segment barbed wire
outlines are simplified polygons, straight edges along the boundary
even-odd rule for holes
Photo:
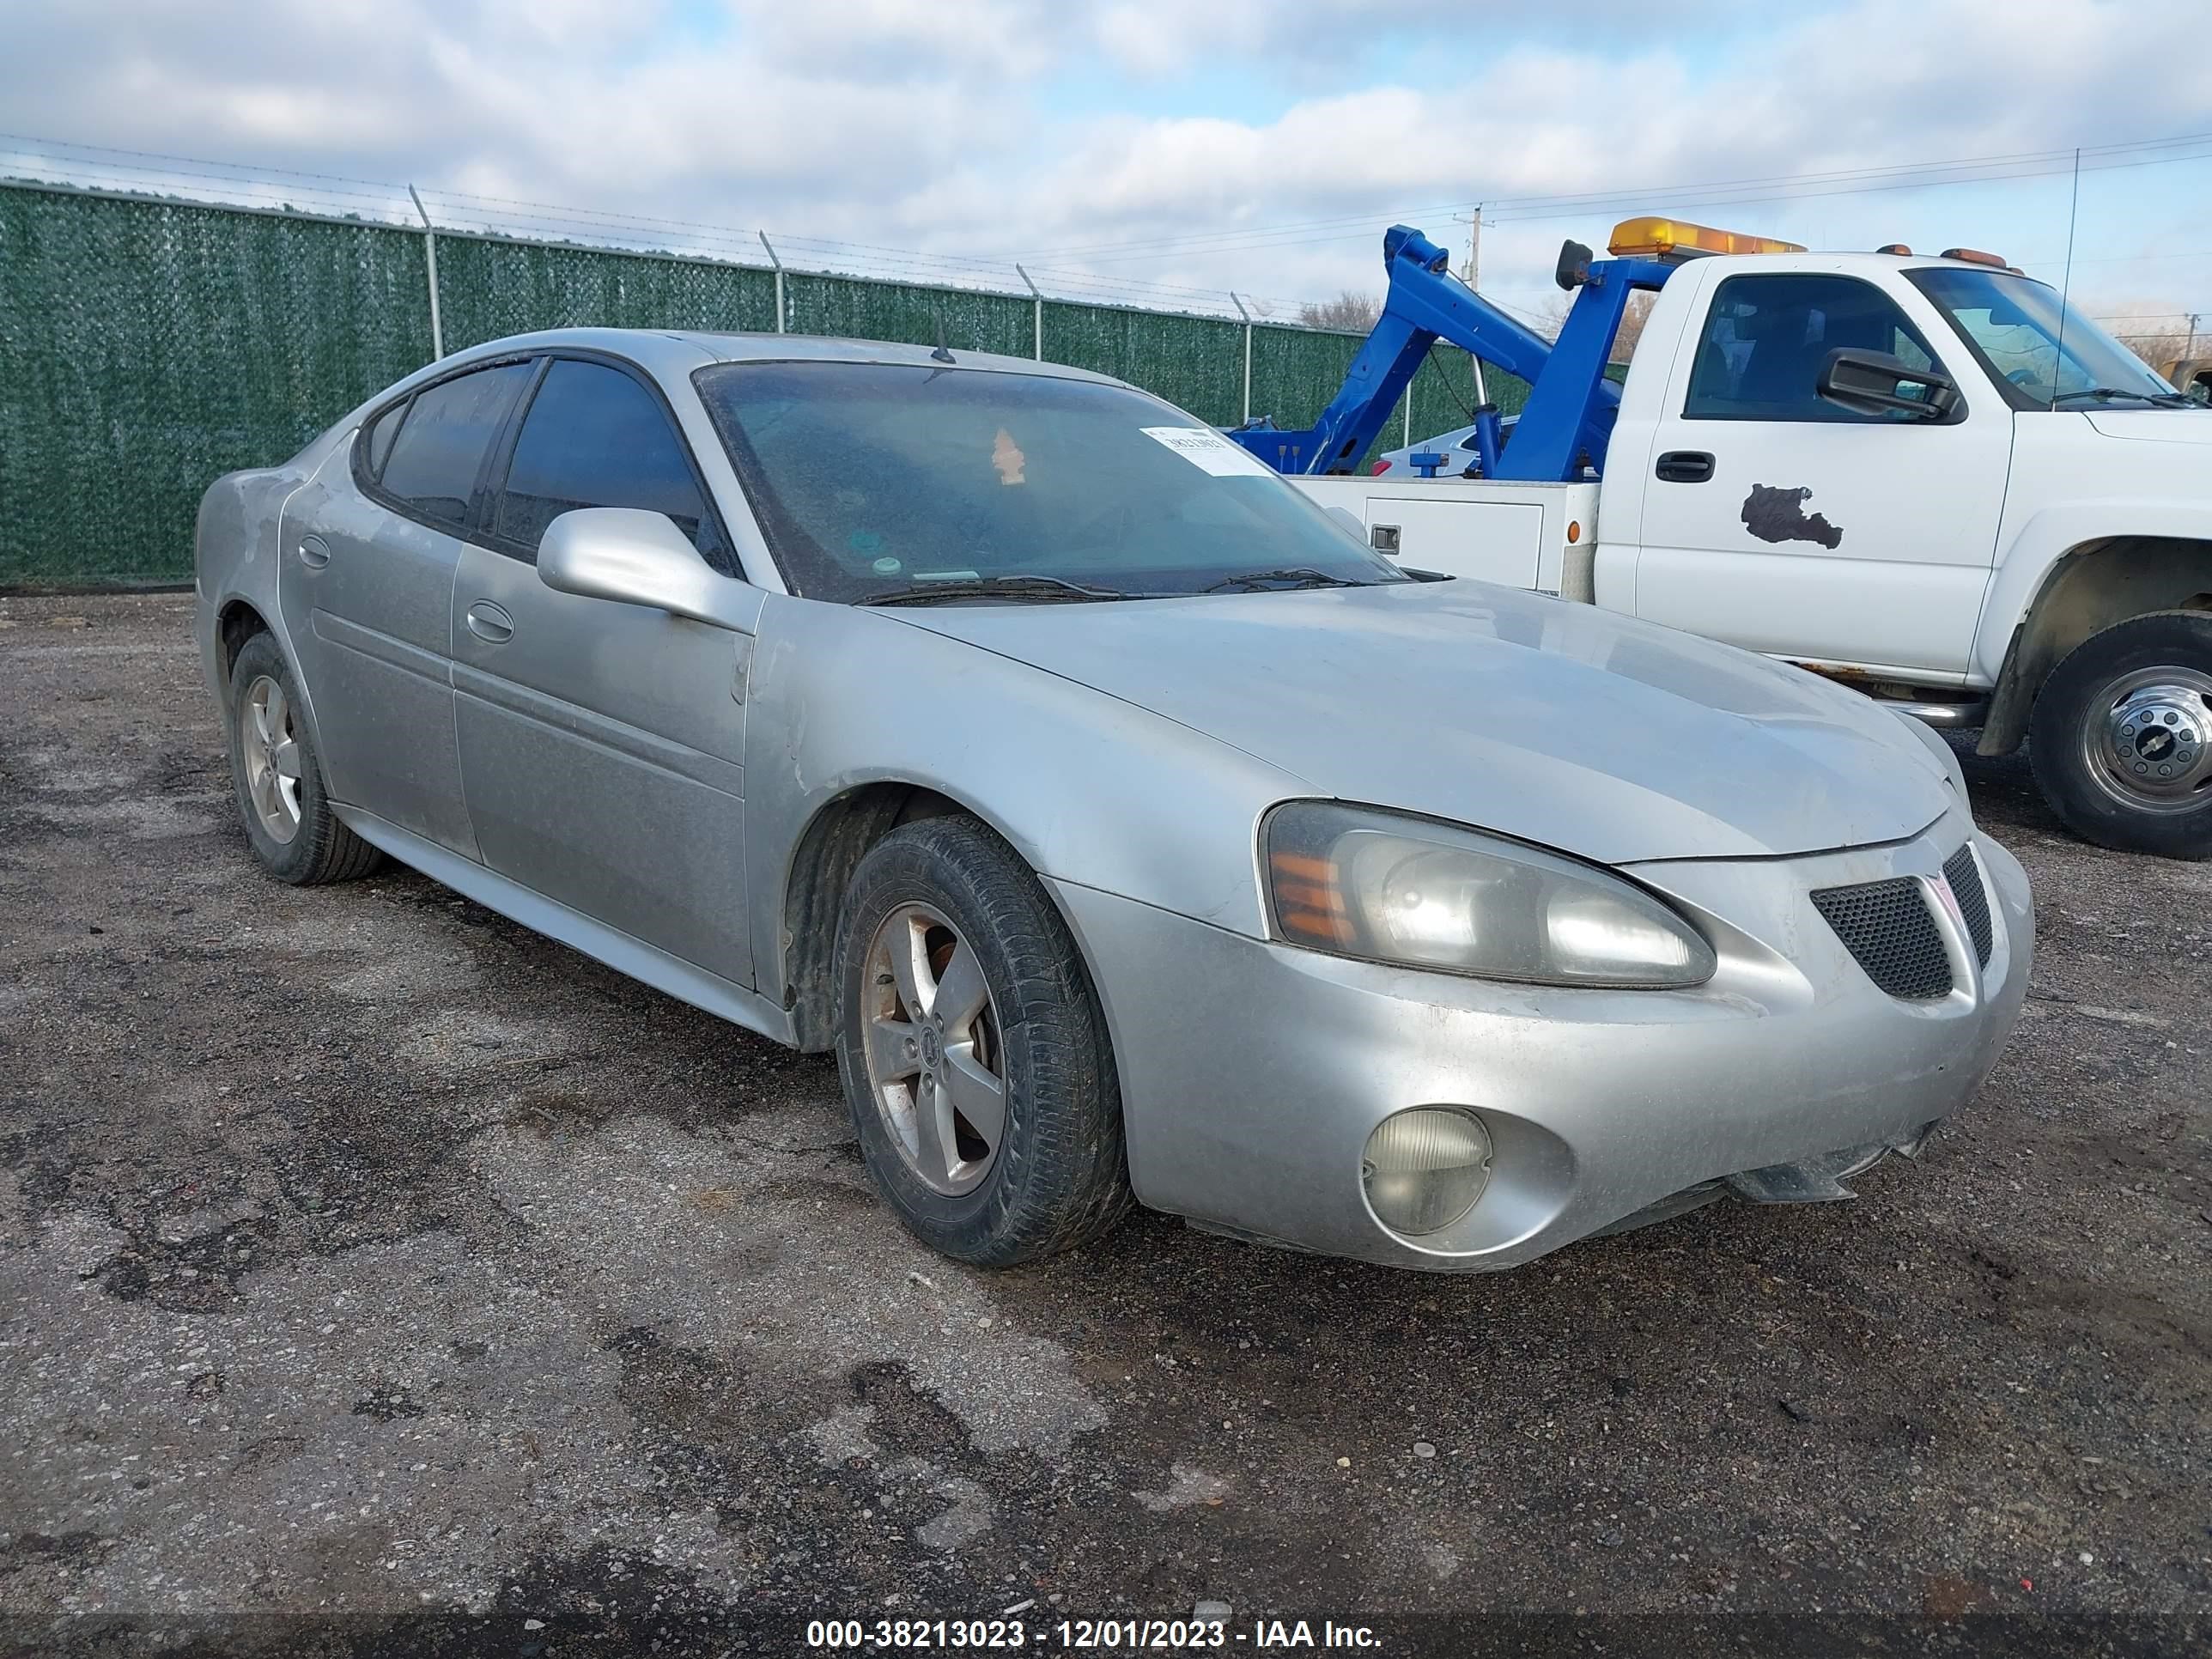
[[[422,228],[408,185],[348,175],[252,166],[0,132],[0,174],[15,173],[72,187],[163,195],[280,211],[304,211],[408,228]],[[758,230],[423,185],[418,194],[436,229],[695,255],[763,269],[770,256]],[[882,277],[1028,299],[1012,262],[769,229],[765,235],[786,268],[814,276]],[[1046,299],[1104,298],[1101,302],[1234,317],[1238,313],[1230,289],[1163,283],[1065,265],[1029,266]],[[1302,297],[1256,295],[1240,289],[1235,294],[1260,313],[1255,321],[1282,324],[1310,303]]]

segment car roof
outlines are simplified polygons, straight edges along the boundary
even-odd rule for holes
[[[1723,256],[1730,272],[1773,270],[1867,276],[1899,270],[1944,269],[2002,275],[2019,275],[2006,268],[1991,266],[1978,262],[1944,258],[1939,256],[1901,255],[1853,251],[1817,251],[1778,254],[1743,254]]]
[[[489,341],[445,360],[449,362],[529,351],[562,349],[599,350],[627,357],[665,380],[679,380],[708,363],[727,362],[804,361],[944,366],[934,346],[803,335],[607,328],[565,328],[543,331]],[[1086,370],[1030,359],[947,347],[957,368],[1024,374],[1119,386],[1126,382]]]

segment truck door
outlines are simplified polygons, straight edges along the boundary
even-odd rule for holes
[[[1698,272],[1706,288],[1677,353],[1648,451],[1613,446],[1612,464],[1645,466],[1634,593],[1638,616],[1781,657],[1953,675],[1966,671],[2004,500],[2012,439],[2012,411],[1956,346],[1939,356],[1930,341],[1949,339],[1925,301],[1844,271],[1715,271]],[[1845,346],[1884,352],[1948,373],[1960,386],[1958,408],[1942,419],[1859,415],[1820,399],[1814,387],[1829,351]]]

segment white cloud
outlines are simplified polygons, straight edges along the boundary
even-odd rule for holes
[[[1377,283],[1376,239],[1392,216],[1435,204],[1887,165],[2203,129],[2212,118],[2212,57],[2202,51],[2202,0],[1838,0],[1821,11],[1596,1],[1571,13],[1487,8],[1480,21],[1437,26],[1380,1],[1122,0],[1087,8],[1031,0],[723,0],[720,8],[598,0],[15,0],[0,74],[0,129],[52,137],[683,220],[961,255],[1030,255],[1056,269],[1089,264],[1108,282],[1150,280],[1293,296]],[[1713,210],[1838,241],[1916,234],[1969,198],[1890,195]],[[1594,210],[1587,221],[1498,226],[1486,241],[1486,276],[1540,283],[1560,234],[1601,235],[1615,214]],[[2007,246],[2062,242],[2043,193],[1972,199]],[[2212,262],[2110,270],[2115,292],[2203,294]],[[2157,228],[2170,246],[2212,246],[2203,162],[2184,204]],[[1194,239],[1289,225],[1314,228],[1224,252]],[[1095,249],[1107,242],[1156,244],[1132,258]],[[1439,213],[1425,227],[1441,240],[1464,234]]]

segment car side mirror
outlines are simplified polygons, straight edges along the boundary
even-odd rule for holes
[[[744,604],[742,586],[708,568],[689,539],[665,514],[640,508],[585,507],[562,514],[547,526],[538,547],[538,568],[540,580],[547,587],[582,597],[654,608],[713,626],[748,632],[752,608]]]
[[[1349,509],[1340,505],[1331,505],[1323,508],[1325,514],[1349,536],[1364,545],[1367,541],[1366,527],[1361,519]]]
[[[1815,385],[1820,398],[1856,413],[1875,415],[1900,410],[1922,420],[1942,420],[1958,405],[1957,383],[1936,368],[1917,368],[1893,355],[1851,348],[1839,348],[1828,354]]]

